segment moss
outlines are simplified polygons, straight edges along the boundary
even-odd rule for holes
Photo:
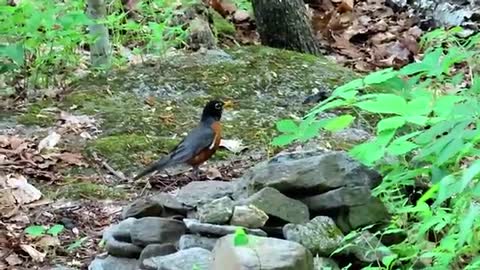
[[[234,35],[236,31],[235,26],[216,11],[212,9],[210,9],[212,16],[213,21],[214,31],[217,34]]]
[[[118,188],[108,186],[96,183],[88,182],[84,182],[85,180],[78,181],[73,179],[66,179],[66,184],[62,186],[55,186],[55,189],[47,188],[44,192],[48,198],[53,199],[65,198],[68,199],[86,199],[84,198],[93,199],[124,199],[127,197],[127,193],[125,191]]]
[[[46,111],[45,109],[53,105],[53,101],[49,100],[42,100],[28,106],[27,111],[18,116],[17,121],[22,124],[27,125],[37,125],[43,127],[51,126],[55,123],[56,117],[55,113]]]
[[[172,149],[179,141],[176,139],[161,137],[154,137],[138,134],[125,134],[121,135],[113,135],[100,138],[90,143],[89,144],[86,149],[87,153],[95,152],[107,158],[111,165],[118,169],[129,169],[149,163],[158,158],[160,154],[165,153]]]

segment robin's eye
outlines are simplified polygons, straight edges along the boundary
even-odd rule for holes
[[[221,109],[222,105],[223,104],[217,103],[215,105],[216,110],[217,109]]]

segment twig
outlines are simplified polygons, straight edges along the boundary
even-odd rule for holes
[[[91,155],[93,155],[94,159],[100,161],[102,166],[115,176],[121,180],[125,181],[128,180],[122,173],[114,169],[107,163],[99,158],[97,154],[95,152]]]

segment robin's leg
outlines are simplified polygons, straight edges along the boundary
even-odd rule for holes
[[[200,170],[198,166],[194,166],[192,172],[192,178],[195,180],[199,180],[200,172]]]

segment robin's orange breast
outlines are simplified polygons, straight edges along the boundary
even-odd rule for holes
[[[221,139],[221,127],[220,122],[216,121],[211,126],[214,132],[215,136],[211,145],[208,147],[199,152],[196,156],[186,162],[188,164],[195,167],[200,165],[209,159],[216,151],[219,147]]]

